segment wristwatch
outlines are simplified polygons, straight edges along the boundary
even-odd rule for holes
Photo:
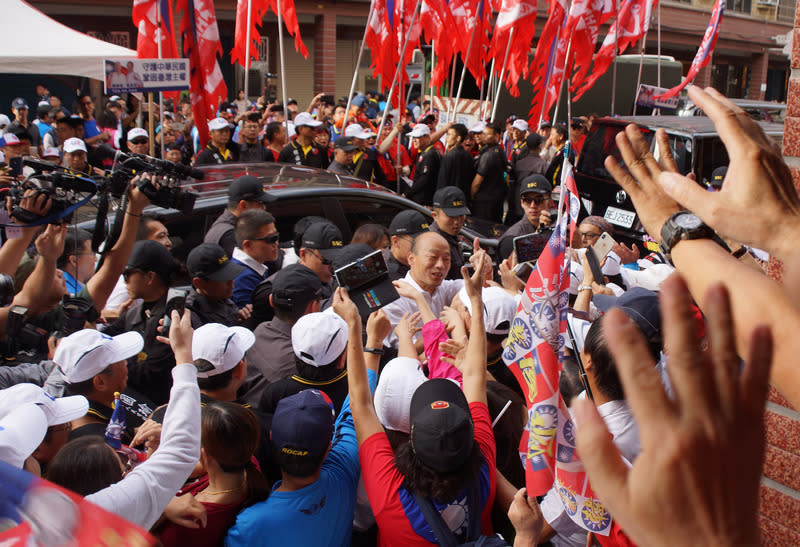
[[[660,247],[662,252],[671,264],[671,252],[675,244],[681,240],[712,239],[719,243],[718,239],[714,231],[692,212],[685,210],[673,213],[662,226],[661,233],[661,239]]]

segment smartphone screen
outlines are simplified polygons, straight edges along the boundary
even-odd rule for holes
[[[529,262],[535,262],[547,244],[552,232],[548,230],[525,235],[517,237],[513,240],[513,245],[516,255],[518,263]]]
[[[336,271],[335,275],[339,285],[349,291],[357,288],[383,275],[388,273],[388,269],[383,258],[381,251],[378,250]]]

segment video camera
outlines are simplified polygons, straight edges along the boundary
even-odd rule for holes
[[[137,186],[148,198],[152,204],[167,208],[173,208],[187,214],[192,211],[197,195],[189,192],[184,192],[180,187],[180,181],[190,176],[196,179],[201,179],[205,176],[203,172],[190,166],[141,154],[127,154],[115,150],[105,143],[97,148],[98,157],[102,159],[114,159],[115,165],[110,174],[108,186],[110,194],[119,198],[124,194],[129,180],[137,174],[148,173],[159,176],[158,187],[151,180],[141,179]]]

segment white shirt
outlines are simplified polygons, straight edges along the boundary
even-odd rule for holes
[[[597,406],[597,410],[613,437],[613,441],[625,459],[632,463],[641,450],[638,428],[630,408],[625,400],[615,400]],[[574,523],[566,512],[559,495],[553,486],[545,496],[540,506],[544,517],[548,523],[557,533],[550,541],[556,547],[568,546],[573,547],[585,547],[587,531]],[[578,397],[585,398],[586,394],[582,392]]]
[[[193,364],[180,364],[172,369],[173,382],[169,403],[163,422],[160,446],[148,460],[134,468],[127,476],[120,481],[84,498],[89,501],[147,530],[153,526],[167,505],[189,476],[200,457],[200,435],[201,419],[200,394],[197,382],[197,370]]]
[[[438,317],[445,307],[450,305],[453,299],[464,286],[464,280],[443,280],[440,286],[436,288],[432,294],[423,290],[413,278],[410,270],[403,279],[423,294],[434,315]],[[382,308],[392,326],[392,330],[384,341],[384,345],[397,348],[397,338],[393,331],[406,312],[410,314],[419,311],[417,306],[413,300],[404,297],[400,298]],[[415,340],[422,334],[417,333]]]
[[[251,257],[238,247],[234,247],[232,257],[243,264],[247,266],[263,277],[267,271],[267,267],[264,264],[260,263]]]

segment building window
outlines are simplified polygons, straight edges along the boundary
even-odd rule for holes
[[[732,0],[728,5],[732,11],[748,14],[748,16],[751,12],[751,0]]]

